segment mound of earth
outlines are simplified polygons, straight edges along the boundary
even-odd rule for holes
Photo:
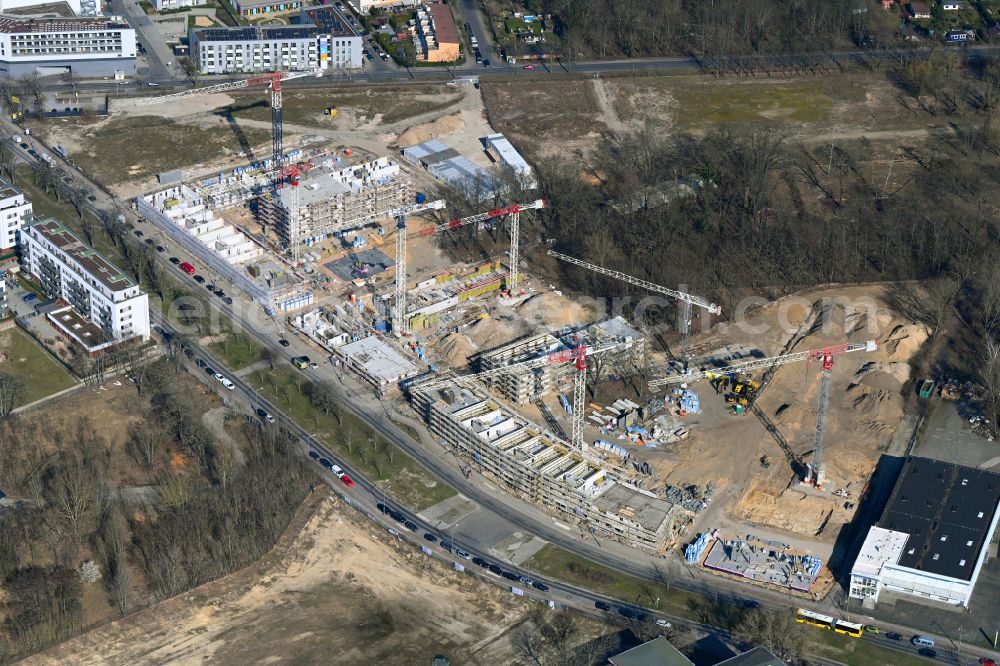
[[[400,148],[406,148],[461,131],[466,127],[460,113],[456,113],[436,119],[432,122],[408,128],[399,135],[397,143]]]
[[[488,349],[501,345],[514,339],[521,335],[520,327],[514,323],[496,318],[487,318],[479,321],[469,327],[467,333],[471,342],[480,348]]]
[[[517,309],[518,314],[531,324],[539,324],[547,326],[562,326],[586,323],[592,320],[592,312],[587,308],[567,298],[560,296],[553,292],[547,292],[532,297],[523,302]]]
[[[456,368],[467,365],[468,357],[475,351],[476,347],[465,335],[458,333],[451,333],[444,337],[437,346],[440,353],[446,358],[449,365]]]
[[[926,331],[921,325],[913,324],[901,324],[894,327],[881,346],[887,351],[889,357],[895,357],[905,360],[911,358],[927,339],[928,335]]]

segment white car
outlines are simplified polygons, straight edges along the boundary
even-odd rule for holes
[[[669,628],[673,625],[670,622],[666,620],[661,618],[656,620],[656,625],[660,627]]]
[[[338,478],[342,478],[345,474],[344,470],[335,464],[331,464],[330,471],[334,473]]]
[[[229,390],[235,390],[235,385],[230,380],[220,373],[217,373],[213,376],[220,382]]]

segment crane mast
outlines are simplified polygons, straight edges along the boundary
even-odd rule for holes
[[[807,485],[813,485],[820,491],[825,479],[822,455],[826,417],[829,402],[830,382],[833,366],[833,355],[827,352],[823,357],[820,392],[817,408],[813,448],[813,458],[803,482]]]

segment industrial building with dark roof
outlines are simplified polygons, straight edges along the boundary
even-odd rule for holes
[[[852,569],[850,595],[874,603],[883,588],[960,606],[967,606],[975,583],[987,555],[1000,513],[1000,474],[989,471],[926,458],[911,457],[906,460],[880,520],[870,530]]]

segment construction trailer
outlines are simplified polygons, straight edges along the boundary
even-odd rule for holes
[[[608,361],[615,366],[627,366],[640,362],[645,353],[645,337],[619,316],[581,329],[567,329],[553,333],[545,332],[523,337],[508,343],[481,352],[476,358],[480,371],[518,364],[531,359],[577,348],[582,345],[601,345],[613,341],[622,341],[622,350],[612,354]],[[560,383],[573,375],[573,368],[571,364],[530,367],[512,367],[510,372],[493,376],[485,380],[490,387],[512,403],[522,406],[551,394]]]
[[[681,514],[679,507],[613,476],[598,457],[580,452],[489,396],[482,389],[466,388],[454,381],[429,391],[411,390],[410,395],[416,409],[426,419],[433,434],[486,477],[508,492],[601,537],[615,539],[636,548],[652,552],[662,549],[674,532],[675,519]]]

